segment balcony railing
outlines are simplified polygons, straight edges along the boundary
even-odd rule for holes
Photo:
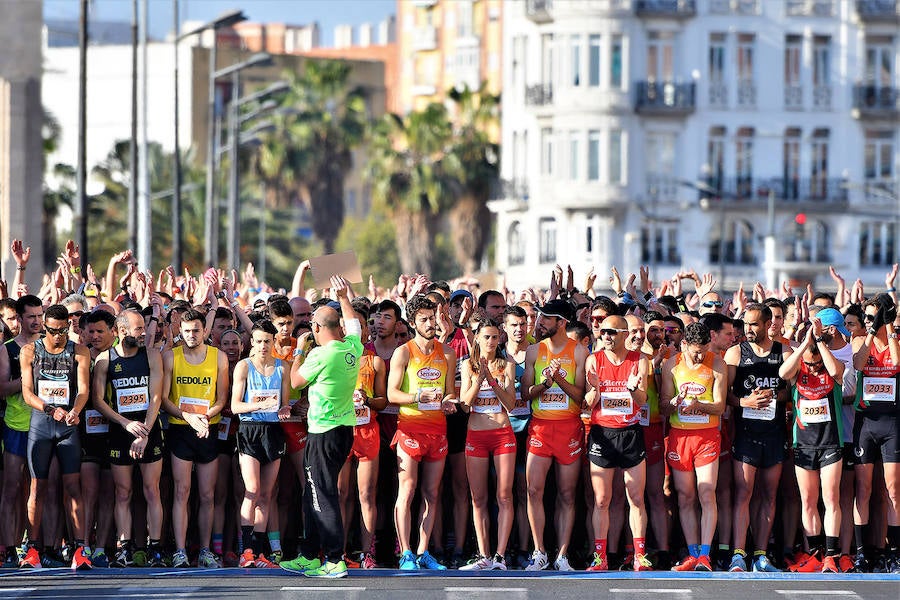
[[[696,15],[696,4],[695,0],[636,0],[636,14],[640,17],[657,18],[661,17],[676,18],[689,18]]]
[[[859,84],[854,86],[853,101],[853,106],[860,116],[891,118],[896,117],[900,110],[900,93],[897,88],[886,86],[880,86],[869,84]]]
[[[830,85],[818,85],[813,87],[813,105],[815,109],[824,110],[830,110],[832,106],[832,89]]]
[[[896,0],[856,0],[856,9],[860,19],[865,22],[900,22],[900,1]]]
[[[803,108],[803,89],[801,85],[797,84],[785,84],[785,97],[784,99],[785,109],[790,110],[797,110]]]
[[[656,174],[648,174],[646,177],[646,194],[649,199],[654,202],[668,202],[676,199],[680,185],[678,179],[673,176]]]
[[[648,81],[639,81],[636,86],[636,111],[642,114],[677,115],[686,115],[693,112],[696,104],[694,83],[683,83]]]
[[[529,196],[529,188],[527,180],[518,178],[506,179],[495,180],[490,187],[490,200],[515,200],[521,202],[527,203]]]
[[[739,107],[752,108],[756,108],[756,101],[757,89],[753,79],[742,79],[738,81],[737,94],[737,102]]]
[[[553,100],[553,89],[552,84],[537,84],[535,85],[527,86],[525,90],[525,104],[529,106],[543,106],[551,104]]]
[[[710,13],[715,14],[754,15],[759,15],[759,0],[711,0],[710,7]]]
[[[728,90],[727,85],[723,82],[718,82],[714,81],[709,83],[709,103],[711,108],[727,108],[728,100]]]
[[[552,0],[526,0],[526,17],[536,23],[545,23],[553,21],[553,5]]]
[[[787,0],[786,5],[786,15],[791,16],[826,17],[832,17],[835,13],[835,4],[834,0]]]
[[[874,203],[890,204],[895,205],[900,197],[897,192],[900,192],[900,186],[897,181],[889,179],[874,178],[867,179],[863,185],[863,190],[866,201]]]
[[[705,178],[705,189],[701,191],[701,198],[710,198],[730,202],[767,203],[770,192],[774,192],[776,200],[781,202],[798,203],[802,202],[835,204],[846,203],[848,199],[846,180],[839,178],[826,178],[822,177],[806,178],[795,177],[757,178],[747,176],[743,177]]]

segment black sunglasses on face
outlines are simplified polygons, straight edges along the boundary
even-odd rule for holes
[[[59,328],[53,328],[45,325],[45,331],[50,335],[64,335],[68,333],[70,328],[67,326]]]

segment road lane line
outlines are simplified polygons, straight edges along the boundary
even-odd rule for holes
[[[659,594],[692,594],[692,590],[690,589],[655,588],[610,588],[609,593],[631,593],[642,594],[646,593]]]

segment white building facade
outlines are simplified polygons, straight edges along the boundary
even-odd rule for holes
[[[580,274],[592,267],[603,277],[614,264],[623,272],[637,272],[639,265],[649,265],[654,282],[682,268],[714,273],[727,291],[759,281],[813,282],[817,290],[833,288],[827,266],[831,264],[851,282],[859,276],[868,286],[882,287],[889,266],[900,259],[900,202],[897,198],[900,136],[900,2],[893,0],[508,0],[504,9],[502,190],[490,206],[497,215],[497,266],[512,287],[543,285],[553,264],[570,264]]]

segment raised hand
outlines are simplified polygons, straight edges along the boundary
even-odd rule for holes
[[[17,239],[13,239],[11,246],[11,252],[18,267],[24,268],[27,264],[31,255],[31,247],[24,247],[23,242]]]

